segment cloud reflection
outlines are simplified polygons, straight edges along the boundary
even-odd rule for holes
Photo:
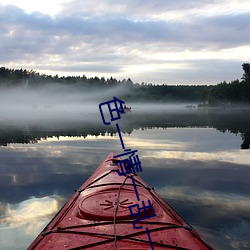
[[[216,161],[225,162],[243,165],[249,167],[250,157],[249,152],[245,151],[237,150],[230,151],[210,152],[192,152],[172,151],[163,151],[165,150],[157,152],[153,152],[152,157],[159,159],[182,159],[186,161],[190,160],[209,161]]]
[[[188,222],[192,224],[205,239],[212,244],[215,249],[249,249],[250,245],[250,226],[249,222],[250,218],[249,214],[250,208],[250,198],[239,195],[224,193],[217,191],[212,192],[191,188],[186,186],[184,187],[164,187],[155,189],[166,201],[170,203],[172,207],[184,217]]]
[[[47,218],[56,213],[59,208],[59,204],[56,198],[52,196],[50,197],[36,198],[34,197],[17,204],[13,205],[14,204],[7,204],[5,211],[5,215],[0,219],[0,223],[11,228],[19,227],[25,225],[25,233],[33,235],[34,233],[34,229],[33,227],[37,228],[37,222],[41,222],[42,220]]]
[[[242,214],[248,214],[250,210],[250,199],[249,197],[233,194],[229,194],[217,192],[202,191],[201,189],[194,190],[193,188],[185,187],[178,187],[166,187],[158,188],[157,191],[164,199],[168,200],[169,198],[181,201],[185,201],[187,203],[199,204],[201,206],[211,206],[209,207],[216,206],[221,208],[216,212],[216,216],[225,214],[223,215],[233,214],[239,216]],[[210,213],[210,217],[212,217],[211,215]]]
[[[1,249],[25,249],[34,239],[42,230],[45,226],[52,218],[62,205],[63,201],[62,197],[56,196],[45,196],[47,197],[37,198],[34,197],[16,204],[8,204],[4,203],[0,204],[0,210],[3,214],[0,218],[0,235]]]

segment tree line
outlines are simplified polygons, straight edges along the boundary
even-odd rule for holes
[[[151,83],[134,83],[130,78],[121,80],[111,77],[106,79],[103,77],[91,77],[89,78],[84,75],[80,76],[64,76],[60,77],[57,75],[54,76],[45,74],[41,74],[33,70],[19,69],[11,69],[3,67],[0,67],[0,87],[10,88],[11,87],[36,88],[49,85],[55,83],[79,88],[83,91],[86,91],[98,89],[100,91],[103,89],[111,89],[115,87],[123,87],[124,91],[117,97],[122,98],[127,101],[139,101],[162,102],[182,101],[201,102],[213,106],[230,103],[250,103],[250,64],[247,63],[242,64],[243,74],[242,78],[228,82],[224,81],[215,85],[169,85],[165,84],[161,85],[154,85]]]
[[[214,86],[211,90],[211,92],[209,96],[209,103],[212,104],[219,104],[223,102],[226,103],[250,103],[250,65],[249,63],[245,63],[241,65],[244,72],[242,77],[241,80],[237,79],[228,83],[225,81],[221,83]]]

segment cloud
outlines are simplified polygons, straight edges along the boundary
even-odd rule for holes
[[[65,3],[63,10],[54,16],[36,11],[29,13],[19,7],[8,5],[0,7],[0,50],[1,56],[0,63],[6,66],[31,68],[45,72],[51,72],[81,74],[87,73],[100,76],[114,76],[120,79],[130,77],[136,81],[150,81],[154,83],[162,83],[166,79],[171,83],[181,82],[214,83],[226,80],[233,80],[240,77],[240,66],[242,62],[250,59],[246,55],[242,59],[240,49],[243,45],[248,49],[250,37],[249,23],[250,19],[250,13],[236,6],[237,12],[233,11],[234,1],[204,1],[200,2],[195,0],[191,1],[147,1],[142,5],[140,1],[133,1],[119,2],[111,0],[101,1],[80,1],[76,0]],[[232,65],[226,49],[231,49],[235,51],[233,61],[234,65],[239,65],[239,69],[229,70]],[[221,63],[226,66],[220,68],[211,66]],[[199,72],[204,70],[206,72],[201,79]],[[222,5],[227,10],[222,12]],[[243,1],[243,5],[245,8],[247,2]],[[210,67],[203,67],[204,63]],[[224,73],[235,72],[229,75]],[[217,53],[216,59],[212,57]],[[197,68],[197,72],[191,69]]]
[[[28,14],[18,8],[11,6],[5,6],[2,11],[3,28],[11,40],[11,36],[32,38],[23,41],[30,41],[27,45],[27,47],[34,44],[37,46],[41,45],[46,46],[50,45],[55,48],[57,44],[59,48],[67,46],[67,44],[61,44],[65,39],[68,40],[68,46],[79,45],[80,42],[90,44],[94,47],[97,44],[102,44],[106,42],[110,45],[131,44],[154,42],[175,43],[182,47],[195,49],[198,44],[204,48],[214,44],[228,47],[237,45],[238,46],[248,44],[250,34],[246,33],[243,40],[240,34],[249,29],[248,24],[250,20],[250,13],[235,15],[225,15],[213,17],[196,17],[188,22],[177,21],[171,22],[160,20],[135,20],[128,17],[110,16],[102,16],[86,18],[79,16],[63,16],[58,15],[56,18],[37,12]]]
[[[128,16],[135,19],[147,20],[150,19],[157,19],[166,18],[170,20],[173,18],[181,18],[189,16],[194,14],[200,16],[202,13],[215,10],[215,8],[220,10],[235,11],[239,11],[245,8],[244,4],[248,4],[247,0],[243,0],[241,6],[235,6],[233,0],[229,1],[228,0],[212,1],[204,0],[206,1],[191,0],[187,1],[183,0],[176,1],[164,0],[157,0],[153,1],[149,0],[145,0],[143,4],[138,0],[127,0],[126,2],[122,1],[118,2],[114,0],[106,0],[102,1],[94,0],[87,0],[83,2],[78,0],[74,0],[64,4],[64,9],[60,12],[66,15],[76,15],[88,17],[97,16],[119,16],[126,17]]]

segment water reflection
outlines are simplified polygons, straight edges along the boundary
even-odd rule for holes
[[[212,117],[204,113],[198,114],[193,112],[185,116],[181,112],[176,114],[154,115],[150,118],[145,113],[137,120],[135,116],[124,116],[119,124],[123,131],[123,138],[126,148],[137,149],[142,163],[143,171],[139,174],[148,183],[189,222],[196,227],[203,236],[217,249],[250,249],[250,243],[250,200],[249,196],[250,192],[249,180],[250,176],[250,155],[248,150],[239,150],[242,140],[240,133],[246,132],[249,126],[237,124],[241,122],[237,119],[234,124],[235,117],[228,118],[224,126],[217,124],[226,118],[218,114]],[[1,249],[25,249],[53,215],[72,194],[91,174],[110,151],[122,152],[122,148],[115,128],[106,127],[94,122],[89,125],[78,123],[59,124],[55,126],[51,122],[50,127],[41,129],[41,126],[31,127],[25,133],[38,141],[34,144],[20,144],[12,143],[15,133],[24,134],[23,129],[1,132],[1,136],[4,132],[8,147],[1,147],[0,154],[0,232]]]
[[[21,226],[25,224],[30,224],[31,221],[35,222],[36,220],[41,223],[42,218],[55,213],[57,212],[59,208],[57,200],[52,195],[51,197],[35,198],[31,198],[29,199],[16,204],[7,204],[4,210],[5,214],[4,219],[3,217],[0,221],[1,224],[8,225],[12,228],[20,227]],[[26,227],[25,233],[32,233],[32,229],[30,232],[30,228]]]
[[[30,244],[30,239],[36,237],[38,230],[42,230],[46,224],[48,220],[52,218],[62,205],[59,201],[61,200],[60,197],[50,196],[52,197],[34,198],[34,197],[16,204],[9,204],[11,203],[2,204],[4,207],[1,212],[2,216],[0,218],[0,235],[1,249],[22,249]]]
[[[119,124],[122,132],[130,134],[139,129],[164,128],[174,128],[207,127],[214,128],[223,133],[227,131],[234,134],[240,134],[242,140],[240,143],[239,148],[244,149],[248,149],[250,144],[250,110],[197,110],[184,110],[186,109],[170,110],[161,109],[153,110],[134,109],[133,113],[122,116],[122,123]],[[9,120],[0,123],[0,145],[5,146],[9,145],[11,143],[37,143],[39,140],[54,137],[60,138],[60,136],[83,137],[87,137],[88,135],[101,136],[99,135],[105,136],[106,134],[115,135],[117,132],[115,125],[105,126],[102,121],[99,113],[92,113],[74,117],[74,120],[68,120],[54,119],[34,121],[20,121],[18,122]]]

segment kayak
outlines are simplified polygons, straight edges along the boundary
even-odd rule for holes
[[[113,249],[131,250],[134,249],[190,249],[194,250],[203,249],[212,249],[188,223],[145,182],[135,173],[127,173],[123,175],[119,175],[117,170],[121,167],[119,163],[122,159],[112,152],[105,159],[91,176],[74,194],[70,199],[55,216],[27,249]]]

